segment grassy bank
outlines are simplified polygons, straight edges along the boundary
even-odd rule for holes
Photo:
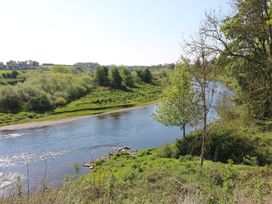
[[[62,185],[56,189],[52,189],[47,187],[30,195],[28,203],[248,203],[269,203],[272,198],[272,179],[271,166],[264,167],[228,164],[209,161],[205,161],[202,174],[200,173],[199,164],[199,158],[190,156],[182,156],[177,159],[173,158],[162,158],[161,153],[162,149],[148,149],[139,152],[135,155],[124,152],[110,155],[110,159],[101,159],[96,161],[96,166],[92,173],[86,174],[78,180],[76,175],[67,177]],[[27,196],[19,195],[16,193],[6,199],[2,199],[0,203],[22,203],[27,201]]]
[[[22,123],[29,122],[40,121],[55,120],[65,118],[74,117],[104,113],[109,111],[121,109],[130,107],[143,106],[155,102],[160,96],[161,91],[163,86],[159,83],[155,84],[137,83],[134,87],[124,90],[113,89],[102,87],[97,87],[87,95],[64,106],[56,108],[52,111],[44,113],[30,112],[20,112],[15,114],[9,113],[0,113],[0,126]]]

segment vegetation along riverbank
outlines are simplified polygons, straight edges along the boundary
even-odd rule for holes
[[[0,86],[0,102],[1,106],[0,115],[0,126],[30,122],[44,121],[98,114],[120,109],[147,105],[153,103],[160,97],[161,91],[164,85],[168,71],[168,67],[160,69],[155,69],[151,72],[145,73],[145,69],[136,69],[131,71],[124,67],[115,67],[111,68],[103,67],[99,67],[96,69],[89,69],[82,71],[72,66],[53,66],[49,67],[41,67],[37,70],[29,70],[21,73],[16,77],[24,78],[24,82],[13,85],[4,85]]]

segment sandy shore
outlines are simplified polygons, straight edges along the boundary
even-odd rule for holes
[[[150,106],[154,104],[150,104],[148,105],[140,106],[128,108],[119,109],[107,112],[100,114],[96,114],[83,116],[66,118],[54,120],[37,122],[30,122],[26,123],[18,124],[3,126],[0,127],[0,131],[13,131],[27,129],[39,128],[44,127],[56,125],[60,124],[67,123],[79,120],[93,117],[98,116],[111,114],[115,113],[122,112],[130,111],[138,109],[150,107]]]

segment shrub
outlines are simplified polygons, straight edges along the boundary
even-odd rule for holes
[[[89,77],[79,75],[75,73],[71,73],[69,68],[58,67],[54,72],[38,71],[31,71],[27,72],[24,83],[11,86],[6,86],[0,89],[0,112],[7,112],[30,111],[43,112],[51,109],[55,106],[60,106],[66,104],[66,103],[79,98],[87,94],[93,87],[93,80]],[[69,72],[65,72],[66,69],[69,71]]]
[[[53,103],[51,98],[49,94],[42,90],[37,87],[25,86],[24,86],[20,88],[20,89],[22,100],[22,105],[24,109],[32,111],[36,111],[40,112],[49,110],[53,108]]]
[[[151,83],[152,81],[152,75],[149,69],[146,68],[142,73],[142,78],[143,82],[147,83]]]
[[[95,165],[97,166],[101,165],[106,161],[102,159],[99,159],[95,161]]]
[[[158,157],[165,158],[176,158],[178,157],[177,152],[177,150],[176,145],[172,144],[167,144],[159,148],[157,154],[158,152]]]
[[[18,89],[15,87],[9,86],[7,86],[0,89],[0,111],[3,112],[16,112],[20,110],[22,105],[22,101],[19,93],[19,89]]]
[[[210,160],[223,162],[227,164],[227,161],[231,159],[235,163],[244,163],[252,165],[254,163],[258,163],[262,165],[271,163],[268,157],[257,151],[257,145],[251,140],[247,136],[239,135],[235,134],[235,131],[230,130],[221,128],[213,128],[210,133],[209,138],[206,142],[206,149],[205,158]],[[189,154],[196,155],[200,155],[201,145],[201,137],[202,131],[197,131],[181,139],[176,142],[177,151],[177,155],[185,155]],[[251,158],[250,161],[245,158]],[[257,159],[253,161],[252,158],[256,158]]]
[[[141,70],[136,70],[136,73],[137,75],[141,80],[142,81],[146,83],[148,83],[152,82],[152,74],[149,69],[145,68],[147,69]]]
[[[33,94],[28,100],[29,106],[29,110],[40,112],[49,110],[53,108],[53,103],[50,97],[46,92],[42,91],[37,91],[34,96]]]
[[[56,106],[62,106],[66,104],[67,103],[65,99],[63,97],[60,97],[56,98],[55,102],[54,102]]]

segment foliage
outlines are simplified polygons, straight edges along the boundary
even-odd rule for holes
[[[18,89],[16,89],[10,86],[6,87],[1,87],[0,92],[0,111],[3,112],[8,110],[14,112],[18,111],[20,108],[20,96],[18,92]]]
[[[186,69],[187,69],[186,64],[177,64],[175,69],[170,77],[169,84],[163,92],[162,99],[159,104],[155,114],[153,115],[154,119],[167,126],[177,126],[183,129],[183,136],[185,136],[185,129],[186,125],[191,124],[195,124],[199,117],[199,113],[197,109],[197,103],[196,105],[197,100],[192,85],[192,81],[191,77]]]
[[[95,79],[97,84],[100,86],[107,86],[109,83],[108,72],[108,68],[105,66],[101,66],[97,68],[96,71]]]
[[[148,68],[143,69],[145,70],[140,69],[136,70],[137,75],[140,79],[141,81],[147,83],[151,83],[152,81],[152,74]]]
[[[1,103],[0,111],[3,112],[32,111],[42,112],[50,110],[57,106],[63,105],[66,103],[81,97],[89,92],[93,87],[92,79],[90,78],[73,73],[60,73],[44,71],[29,71],[26,75],[26,79],[23,84],[19,84],[12,86],[4,86],[0,87],[0,105]]]
[[[122,80],[122,86],[127,87],[132,87],[134,84],[134,80],[132,76],[131,71],[129,71],[126,67],[122,66],[120,67],[119,68],[119,72],[121,76]]]
[[[24,88],[19,89],[20,91],[20,98],[17,100],[21,102],[20,107],[21,105],[20,109],[26,110],[30,110],[40,112],[42,112],[52,108],[53,106],[53,102],[49,94],[42,90],[36,87],[26,86],[22,87]]]
[[[148,104],[157,100],[162,90],[163,86],[160,84],[135,84],[135,87],[128,89],[112,89],[104,87],[95,87],[86,95],[78,99],[71,101],[71,102],[66,99],[68,95],[66,92],[60,91],[55,92],[54,97],[51,102],[57,107],[51,111],[43,113],[39,112],[27,111],[22,111],[14,113],[0,113],[0,125],[3,125],[34,121],[55,120],[56,119],[86,115],[98,114],[118,109]],[[15,88],[11,86],[12,90]],[[29,109],[28,107],[23,109]]]
[[[121,88],[122,84],[122,78],[120,74],[118,69],[116,68],[112,68],[111,70],[110,68],[109,78],[111,87],[116,88]]]
[[[239,104],[248,104],[249,112],[250,116],[259,120],[264,120],[272,118],[272,82],[272,26],[271,21],[272,17],[270,0],[259,0],[255,1],[247,0],[235,0],[233,13],[222,20],[214,14],[208,14],[206,20],[201,29],[201,33],[208,39],[208,43],[207,47],[220,54],[221,67],[223,66],[232,76],[238,82],[240,90],[237,96]]]
[[[205,157],[210,160],[224,162],[231,160],[238,164],[242,163],[246,164],[250,164],[254,163],[254,158],[256,159],[255,164],[263,165],[267,165],[272,164],[272,151],[269,150],[272,143],[272,137],[271,133],[267,133],[266,138],[261,131],[256,131],[255,128],[244,127],[244,123],[242,125],[240,119],[230,120],[231,121],[218,122],[212,125],[209,130],[209,140],[207,141]],[[178,150],[178,155],[185,155],[189,154],[194,155],[199,155],[201,147],[201,139],[202,131],[200,130],[190,134],[185,138],[180,139],[176,142],[176,146]]]
[[[11,60],[5,63],[7,64],[2,63],[4,62],[0,62],[0,69],[4,69],[17,70],[23,70],[35,68],[39,66],[39,63],[35,61],[30,60],[26,61],[15,61]]]
[[[0,70],[0,85],[14,85],[20,82],[24,82],[25,78],[23,77],[23,73],[15,70]]]

